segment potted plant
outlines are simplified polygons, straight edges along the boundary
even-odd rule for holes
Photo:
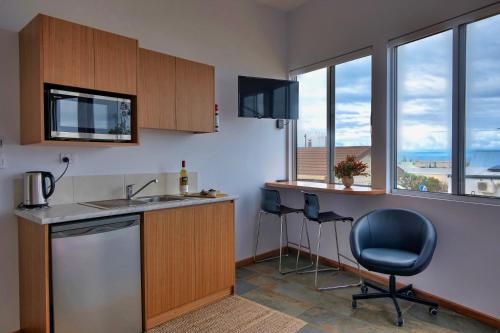
[[[368,167],[367,164],[357,159],[356,156],[348,155],[345,160],[338,162],[335,166],[335,176],[340,179],[341,179],[343,184],[346,188],[350,188],[354,182],[354,176],[366,176],[370,175],[365,171]]]

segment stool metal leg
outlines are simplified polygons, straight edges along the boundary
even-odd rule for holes
[[[260,227],[262,219],[262,215],[269,214],[262,210],[259,211],[257,224],[256,231],[256,238],[253,258],[255,263],[259,263],[273,260],[278,259],[278,271],[282,274],[286,274],[298,271],[312,267],[313,263],[307,266],[303,267],[298,267],[298,259],[294,270],[284,271],[282,268],[282,257],[289,256],[289,252],[288,248],[290,244],[295,245],[299,247],[299,256],[300,254],[300,250],[302,247],[302,235],[299,237],[301,238],[300,245],[289,241],[288,232],[288,225],[287,216],[285,215],[280,216],[280,242],[279,255],[273,257],[257,260],[258,243],[260,235]],[[306,231],[308,246],[303,248],[308,250],[312,261],[312,253],[311,246],[308,229],[306,224]],[[287,250],[284,254],[283,247],[286,243]]]
[[[283,231],[284,217],[282,216],[280,216],[280,238],[279,257],[279,263],[278,270],[281,274],[282,272],[282,259],[283,241]]]
[[[359,263],[354,261],[348,257],[340,253],[339,246],[337,228],[337,221],[334,221],[334,225],[335,237],[337,253],[338,263],[337,261],[339,270],[341,269],[341,257],[357,265],[358,269],[359,282],[351,284],[341,285],[331,286],[319,288],[317,289],[323,291],[332,290],[346,288],[362,286],[363,282],[360,275],[360,268]],[[352,222],[350,221],[349,220],[351,227],[352,229]]]
[[[361,286],[363,283],[360,273],[360,267],[359,263],[344,255],[340,252],[338,239],[337,226],[337,221],[334,221],[334,227],[336,246],[337,251],[338,267],[332,267],[323,269],[319,269],[319,255],[321,239],[321,232],[322,224],[319,224],[318,229],[318,240],[316,252],[316,265],[315,269],[306,271],[301,271],[297,273],[301,274],[314,273],[315,275],[314,284],[317,290],[322,291]],[[333,271],[341,271],[341,257],[357,265],[358,270],[359,282],[352,284],[332,286],[323,287],[319,287],[318,277],[318,273],[322,272]],[[351,226],[352,229],[352,223],[353,222],[349,221]]]
[[[336,267],[331,267],[327,268],[319,269],[319,252],[321,237],[321,225],[323,224],[319,224],[318,229],[318,239],[316,255],[316,265],[315,269],[309,270],[303,270],[297,273],[300,274],[304,274],[315,273],[315,275],[320,272],[339,271],[340,269]],[[306,222],[309,221],[305,217]],[[306,232],[308,232],[308,229],[306,229]]]
[[[256,237],[255,242],[254,253],[253,258],[254,262],[257,262],[256,258],[257,254],[258,245],[260,229],[260,226],[263,212],[259,210],[258,215],[258,219],[256,227]]]
[[[254,263],[259,263],[267,261],[275,260],[280,258],[280,256],[276,256],[258,260],[256,259],[257,255],[258,247],[258,243],[260,235],[260,228],[262,217],[262,215],[269,215],[266,212],[261,210],[258,215],[258,219],[256,231],[256,237],[253,260],[254,258]],[[288,254],[285,255],[288,256]]]
[[[300,238],[299,244],[293,243],[294,242],[289,242],[288,237],[287,220],[286,216],[284,216],[284,220],[282,220],[282,224],[283,226],[281,229],[280,240],[280,252],[279,269],[279,273],[283,274],[287,274],[299,271],[308,268],[312,266],[312,264],[307,266],[302,267],[298,267],[298,260],[297,258],[295,269],[293,269],[286,271],[282,270],[282,256],[281,254],[283,242],[283,227],[286,231],[287,247],[289,246],[289,244],[297,245],[299,248],[298,257],[300,254],[300,250],[302,247],[302,232],[301,234],[299,238]],[[312,256],[310,241],[309,237],[307,232],[308,245],[307,250],[308,248],[311,256]],[[287,249],[287,256],[288,254],[288,248]]]
[[[323,225],[319,224],[318,229],[317,245],[316,254],[315,280],[314,281],[315,287],[318,288],[318,278],[319,260],[320,252],[321,234],[321,230],[322,226]]]
[[[313,261],[311,245],[309,235],[308,228],[306,222],[306,218],[304,217],[302,222],[299,240],[298,249],[296,260],[295,270],[293,271],[300,271],[311,267],[314,265]],[[306,230],[306,234],[308,245],[307,249],[309,250],[309,255],[311,262],[309,265],[303,267],[299,267],[299,260],[302,247],[302,243],[304,226]]]

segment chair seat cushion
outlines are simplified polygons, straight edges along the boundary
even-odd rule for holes
[[[318,217],[317,222],[324,223],[324,222],[339,221],[353,221],[353,218],[351,217],[347,217],[339,215],[332,211],[327,211],[329,212],[323,212],[318,214]]]
[[[414,253],[406,251],[394,249],[386,248],[367,248],[361,251],[361,258],[365,261],[370,263],[374,265],[380,265],[386,267],[403,268],[407,268],[413,266],[417,259],[418,255]]]
[[[284,215],[292,213],[298,213],[302,212],[302,209],[298,209],[289,207],[282,205],[280,207],[280,211],[279,215]]]

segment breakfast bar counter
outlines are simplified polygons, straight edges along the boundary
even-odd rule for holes
[[[282,182],[270,181],[271,182],[266,182],[265,186],[271,188],[293,189],[298,190],[317,192],[324,192],[342,194],[349,195],[372,196],[384,195],[386,193],[384,189],[374,189],[370,187],[362,186],[353,186],[349,188],[345,188],[343,185],[337,184],[332,184],[315,182],[301,181],[286,181]]]

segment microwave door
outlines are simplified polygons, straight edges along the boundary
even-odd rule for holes
[[[93,109],[94,121],[93,125],[96,133],[103,136],[105,135],[118,141],[122,141],[131,140],[131,123],[130,100],[116,98],[112,100],[108,99],[98,99],[94,100]]]
[[[78,139],[87,139],[92,138],[93,132],[92,124],[91,99],[85,97],[57,94],[51,95],[52,126],[51,137],[56,138],[62,138],[69,139],[73,138]]]

